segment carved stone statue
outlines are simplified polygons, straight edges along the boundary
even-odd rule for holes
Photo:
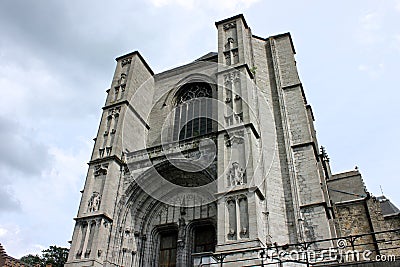
[[[244,184],[244,178],[243,180],[244,173],[243,169],[240,167],[238,162],[233,162],[228,174],[228,179],[230,186],[240,185]]]
[[[120,78],[119,81],[119,85],[127,84],[126,83],[126,74],[124,73],[122,73]]]
[[[179,218],[178,231],[178,237],[177,244],[179,249],[183,249],[185,245],[186,231],[186,223],[184,218],[182,217]]]
[[[227,65],[231,65],[231,56],[229,52],[227,53],[225,53],[226,66]]]
[[[101,195],[97,192],[93,192],[93,193],[90,199],[89,198],[88,207],[88,211],[90,212],[94,212],[99,210],[101,199]]]

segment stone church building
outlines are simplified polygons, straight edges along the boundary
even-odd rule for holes
[[[265,38],[253,35],[243,16],[239,15],[215,23],[218,34],[218,51],[209,53],[188,64],[155,74],[138,51],[116,58],[117,65],[104,107],[91,158],[74,230],[67,266],[142,266],[146,267],[199,266],[277,266],[279,259],[267,256],[269,250],[304,244],[315,250],[338,246],[336,238],[360,235],[364,249],[370,249],[376,255],[386,248],[390,239],[393,247],[399,246],[398,232],[388,231],[400,228],[399,211],[386,197],[375,198],[367,192],[358,170],[332,175],[329,165],[329,159],[324,149],[319,147],[313,122],[314,116],[311,107],[307,102],[296,67],[294,46],[290,34],[286,33]],[[307,266],[299,259],[296,266]]]

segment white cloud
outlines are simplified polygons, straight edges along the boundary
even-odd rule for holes
[[[4,224],[0,226],[0,237],[2,242],[10,256],[19,257],[29,254],[38,254],[44,249],[49,247],[50,245],[67,246],[67,241],[70,240],[73,227],[73,222],[72,218],[76,213],[79,201],[79,190],[81,189],[87,169],[86,163],[89,159],[91,147],[91,143],[86,141],[80,143],[80,151],[65,150],[55,146],[49,147],[49,153],[53,159],[52,165],[46,170],[33,182],[29,182],[21,179],[14,182],[13,187],[19,190],[14,190],[17,197],[21,201],[22,213],[11,216],[0,217]],[[23,220],[20,227],[12,222]]]
[[[0,225],[0,234],[1,242],[7,254],[15,258],[20,258],[23,256],[30,254],[37,255],[35,254],[40,254],[43,249],[48,248],[43,245],[36,242],[33,242],[32,237],[30,233],[30,229],[24,229],[19,225],[12,224],[8,223],[9,224],[4,224]]]
[[[151,2],[154,6],[159,8],[165,6],[172,5],[176,5],[191,9],[194,5],[195,0],[151,0]]]
[[[400,51],[400,34],[395,34],[393,37],[394,47],[396,50]]]
[[[52,214],[52,217],[63,216],[63,211],[65,207],[75,211],[78,207],[70,206],[71,196],[78,194],[84,180],[85,174],[87,170],[87,165],[86,163],[89,159],[90,147],[90,143],[88,142],[81,145],[81,149],[77,152],[65,150],[54,146],[50,147],[49,153],[54,159],[51,167],[43,173],[41,178],[34,185],[18,183],[19,192],[17,192],[18,197],[21,201],[22,209],[32,215],[36,213]],[[74,203],[79,199],[73,199]],[[48,219],[49,223],[54,219]],[[36,197],[32,199],[32,194]]]
[[[0,175],[1,173],[0,181],[4,182],[11,179],[8,178],[14,174],[24,174],[20,176],[26,181],[29,178],[39,175],[47,166],[51,160],[48,154],[47,146],[38,140],[37,139],[37,132],[13,120],[17,119],[11,116],[7,117],[0,114],[0,138],[8,141],[0,143],[0,151],[8,151],[4,155],[0,155]]]
[[[3,228],[0,226],[0,237],[2,237],[6,235],[8,231],[7,229]]]
[[[365,72],[370,78],[375,79],[379,78],[384,72],[384,64],[382,63],[378,63],[380,64],[374,65],[361,64],[358,66],[358,70],[362,72]]]
[[[381,22],[382,24],[381,18],[382,20],[382,16],[380,13],[376,12],[372,12],[365,15],[360,18],[360,22],[362,27],[366,30],[379,30],[381,27]]]
[[[3,212],[19,212],[21,211],[21,207],[20,202],[15,196],[14,190],[11,186],[6,184],[6,183],[10,182],[4,179],[6,178],[2,178],[0,181],[3,184],[0,188],[0,211]],[[1,229],[0,231],[0,236],[1,234]]]
[[[207,0],[203,1],[195,0],[150,0],[152,5],[158,8],[171,5],[180,6],[187,9],[192,9],[196,7],[211,8],[217,8],[229,10],[240,9],[246,9],[260,0],[223,0],[217,1]]]
[[[396,0],[395,3],[395,10],[399,11],[400,13],[400,1],[398,0]]]
[[[7,254],[13,257],[18,258],[24,255],[25,255],[26,250],[27,248],[28,247],[24,246],[23,238],[21,235],[21,230],[19,225],[9,223],[5,223],[0,225],[0,232],[1,242]]]
[[[377,12],[372,12],[364,15],[359,18],[359,26],[360,26],[358,34],[359,39],[362,43],[367,44],[374,44],[379,43],[384,41],[384,36],[383,36],[381,31],[383,22],[383,14],[380,12],[375,11]]]

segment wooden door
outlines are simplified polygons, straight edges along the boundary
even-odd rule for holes
[[[177,232],[169,232],[171,233],[166,233],[161,235],[160,238],[160,252],[159,263],[159,267],[176,267],[177,245]]]

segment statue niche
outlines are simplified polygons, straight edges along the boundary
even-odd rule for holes
[[[91,197],[88,202],[88,212],[95,212],[99,210],[101,199],[101,195],[97,192],[93,192],[93,193]]]
[[[233,162],[231,167],[228,173],[228,183],[230,186],[243,185],[244,183],[244,173],[245,175],[243,168],[240,167],[238,162]]]

